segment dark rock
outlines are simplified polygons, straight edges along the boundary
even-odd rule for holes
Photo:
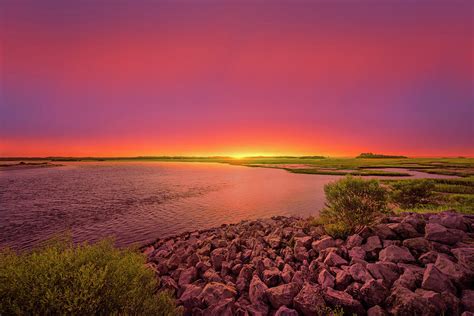
[[[343,270],[340,270],[336,275],[335,284],[335,288],[338,290],[343,290],[352,282],[352,278],[351,274]]]
[[[349,251],[349,257],[352,259],[358,259],[365,260],[366,255],[366,251],[361,247],[354,247],[350,250]]]
[[[440,254],[437,258],[436,262],[434,264],[436,268],[450,279],[456,284],[460,286],[466,285],[467,287],[469,284],[469,278],[467,274],[466,268],[450,260],[446,255]]]
[[[358,247],[361,246],[363,242],[363,238],[359,235],[358,234],[354,234],[354,235],[349,236],[346,241],[346,246],[349,250],[350,249],[354,247]]]
[[[191,283],[195,280],[196,280],[198,273],[196,268],[195,267],[191,267],[182,271],[179,278],[178,284],[179,286],[183,286]]]
[[[396,262],[394,263],[401,262],[413,262],[416,260],[415,259],[408,249],[403,247],[400,247],[392,245],[382,250],[379,255],[380,260],[383,261]]]
[[[289,308],[285,306],[282,306],[276,311],[275,316],[298,316],[298,312],[296,310],[292,309]]]
[[[249,298],[252,304],[257,304],[265,301],[265,293],[268,288],[266,284],[262,282],[258,276],[254,275],[250,283],[249,288]]]
[[[209,282],[204,288],[200,296],[201,299],[208,307],[217,303],[221,300],[228,298],[234,298],[237,294],[236,289],[228,285],[221,283],[213,282]]]
[[[391,287],[393,283],[399,278],[398,268],[397,265],[391,262],[378,262],[376,263],[371,263],[367,264],[366,268],[375,279],[382,279],[387,287]]]
[[[293,302],[294,307],[302,314],[306,316],[311,316],[319,314],[320,311],[324,309],[325,303],[323,296],[323,292],[321,287],[313,285],[306,283],[301,290],[294,299]]]
[[[369,252],[378,250],[382,249],[382,244],[379,237],[377,236],[370,236],[372,237],[368,237],[366,243],[361,247],[367,252]]]
[[[236,281],[236,287],[241,293],[247,289],[250,283],[251,277],[252,279],[253,270],[251,266],[252,265],[245,264],[247,265],[243,265],[242,269],[241,269]]]
[[[377,224],[373,229],[375,234],[382,239],[395,239],[397,238],[397,234],[385,224]]]
[[[474,248],[457,248],[452,250],[452,254],[455,256],[458,261],[458,263],[465,267],[467,269],[471,271],[471,274],[473,270],[474,272]]]
[[[451,229],[449,230],[445,227],[439,224],[433,223],[428,223],[425,228],[425,238],[428,240],[442,243],[444,244],[453,245],[462,240],[462,236],[455,231]]]
[[[423,274],[419,272],[415,269],[413,269],[407,268],[409,269],[405,269],[399,279],[394,282],[393,286],[396,287],[401,286],[409,289],[413,291],[420,286],[421,282],[422,282]]]
[[[276,287],[270,288],[266,290],[266,296],[273,307],[276,309],[283,305],[290,305],[293,301],[294,297],[297,295],[300,290],[300,286],[295,283],[287,283],[289,284],[284,284]]]
[[[350,266],[349,272],[354,280],[359,282],[364,283],[372,279],[374,279],[373,278],[366,268],[366,267],[359,263]]]
[[[293,277],[295,272],[293,268],[288,264],[284,264],[286,265],[284,266],[281,274],[281,277],[284,283],[290,283]]]
[[[278,285],[280,282],[280,271],[275,267],[276,268],[271,268],[263,271],[262,275],[262,279],[264,282],[268,287],[272,287]]]
[[[222,261],[223,263],[226,259],[228,252],[228,250],[224,248],[218,248],[214,250],[213,250],[211,254],[211,261],[212,265],[216,271],[220,271],[220,270],[222,267]]]
[[[333,288],[334,287],[335,279],[333,275],[325,269],[322,269],[318,275],[318,283],[324,288],[329,287]]]
[[[403,241],[403,246],[404,246],[411,250],[417,257],[424,253],[428,252],[431,249],[430,244],[425,238],[421,237],[416,237],[418,238],[413,238],[407,239]]]
[[[187,284],[183,293],[179,298],[179,303],[181,303],[184,307],[189,308],[195,307],[199,306],[201,301],[200,294],[202,293],[203,289],[200,287],[195,285],[189,284],[188,286]]]
[[[405,223],[401,222],[403,223],[388,224],[389,228],[393,230],[399,236],[404,239],[413,238],[421,236],[421,235],[411,224]]]
[[[354,313],[358,315],[365,314],[365,310],[360,302],[356,300],[350,295],[347,293],[342,291],[338,291],[331,288],[327,288],[324,293],[324,299],[330,306],[335,307],[341,307],[345,313],[350,315]]]
[[[462,307],[465,311],[471,312],[474,313],[474,290],[464,290],[462,293],[461,301]]]
[[[428,264],[423,276],[422,287],[423,289],[430,290],[440,293],[446,290],[452,293],[456,293],[456,290],[450,279],[440,271],[436,268],[434,264]]]
[[[430,216],[429,221],[430,223],[434,223],[439,224],[447,228],[455,229],[459,230],[466,231],[468,226],[467,225],[464,220],[463,216],[460,214],[452,212],[444,212],[442,213]]]
[[[378,305],[372,307],[367,310],[367,316],[388,316],[388,314],[383,308]]]
[[[294,252],[294,257],[299,261],[303,262],[304,260],[308,260],[309,256],[307,249],[304,247],[295,247]]]
[[[311,243],[312,249],[313,249],[318,252],[330,247],[334,247],[335,245],[335,240],[331,237],[326,237],[315,241]]]
[[[340,256],[333,252],[330,252],[324,261],[325,264],[329,266],[335,266],[346,265],[349,263],[344,259],[340,257]]]
[[[430,251],[420,256],[418,260],[423,264],[426,265],[429,263],[433,263],[435,262],[437,258],[439,253],[435,251]]]
[[[396,316],[414,315],[433,316],[438,315],[436,309],[430,306],[426,299],[417,294],[410,290],[402,286],[396,286],[398,287],[393,287],[390,296],[387,298],[386,303],[387,304],[389,313]]]
[[[388,289],[384,286],[382,280],[369,280],[364,284],[360,290],[360,292],[362,295],[364,302],[369,306],[379,305],[379,304],[383,303],[388,293]]]
[[[230,316],[234,315],[233,311],[235,310],[235,304],[233,300],[234,299],[229,298],[228,299],[224,299],[210,306],[206,309],[203,311],[203,315],[210,316]]]

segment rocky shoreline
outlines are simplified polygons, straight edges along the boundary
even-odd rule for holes
[[[253,221],[245,221],[212,229],[185,233],[156,241],[143,249],[149,265],[155,272],[160,281],[160,290],[170,290],[175,294],[186,315],[339,315],[345,315],[474,315],[474,216],[447,211],[439,214],[418,214],[408,213],[397,216],[381,218],[380,223],[342,240],[325,236],[321,227],[309,225],[307,221],[292,217],[277,217]]]

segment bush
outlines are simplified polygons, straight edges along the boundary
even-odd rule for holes
[[[336,182],[327,184],[324,188],[327,202],[325,207],[320,214],[321,221],[324,225],[326,233],[336,238],[343,238],[355,232],[364,226],[372,224],[378,216],[387,211],[387,192],[384,188],[380,186],[378,180],[366,180],[349,176]]]
[[[424,205],[429,204],[431,201],[435,187],[434,183],[428,180],[422,179],[418,179],[414,180],[410,180],[400,181],[392,184],[391,199],[394,203],[398,204],[401,208],[406,209]]]
[[[156,294],[157,282],[153,272],[145,266],[145,260],[142,254],[129,250],[121,250],[113,247],[112,241],[105,241],[92,245],[85,244],[74,247],[71,242],[56,241],[29,253],[18,254],[10,250],[0,251],[0,315],[56,315],[68,314],[85,315],[134,314],[173,315],[177,314],[173,299],[166,293]]]

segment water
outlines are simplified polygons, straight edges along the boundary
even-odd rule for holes
[[[22,170],[0,171],[0,247],[9,246],[18,249],[26,249],[59,233],[67,231],[71,233],[74,241],[93,241],[106,237],[114,237],[117,245],[143,244],[157,238],[189,230],[202,229],[243,220],[282,215],[308,216],[317,214],[324,204],[323,185],[340,177],[336,176],[293,174],[279,169],[253,168],[213,163],[133,162],[78,162],[59,167]]]

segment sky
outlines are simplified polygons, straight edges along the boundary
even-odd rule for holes
[[[5,0],[0,2],[0,156],[127,156],[150,155],[312,155],[347,156],[368,152],[417,156],[474,156],[474,101],[473,2],[461,0],[425,0],[247,1],[139,1],[50,1]]]

